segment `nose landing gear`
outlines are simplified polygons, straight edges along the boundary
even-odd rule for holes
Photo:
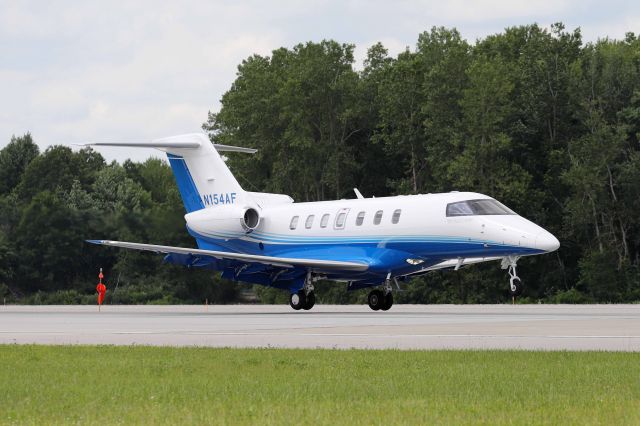
[[[521,279],[517,276],[516,271],[516,266],[509,266],[509,270],[508,272],[510,276],[510,294],[515,297],[521,295],[523,291],[524,286]]]
[[[516,297],[522,294],[524,287],[522,281],[517,275],[517,260],[520,258],[517,256],[509,256],[502,259],[502,269],[508,269],[508,273],[510,277],[510,286],[509,290],[514,302]]]

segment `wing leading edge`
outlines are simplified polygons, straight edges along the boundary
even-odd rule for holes
[[[353,271],[358,272],[365,271],[370,267],[365,263],[349,262],[328,260],[295,258],[279,257],[217,251],[169,246],[106,240],[87,240],[87,242],[94,244],[110,246],[168,254],[173,253],[211,257],[219,259],[225,259],[241,261],[249,263],[258,263],[275,266],[288,268],[299,267],[305,267],[326,270],[332,270]]]

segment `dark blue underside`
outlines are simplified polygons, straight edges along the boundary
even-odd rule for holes
[[[331,280],[352,281],[349,290],[378,285],[383,282],[389,272],[394,276],[407,275],[449,259],[462,258],[540,254],[540,250],[516,246],[511,246],[481,241],[463,241],[459,239],[430,239],[426,238],[422,241],[398,241],[387,238],[383,245],[380,241],[357,242],[346,239],[339,241],[318,243],[297,241],[288,244],[250,241],[235,239],[221,239],[205,237],[188,230],[196,238],[199,248],[208,250],[238,252],[269,256],[364,263],[370,265],[368,270],[364,272],[341,271],[331,270],[324,271],[315,270]],[[223,277],[232,280],[264,285],[296,291],[302,287],[307,271],[303,268],[286,268],[260,264],[248,264],[244,262],[203,257],[169,254],[164,261],[192,267],[202,267],[222,272]],[[415,266],[410,265],[405,261],[409,258],[419,258],[423,260],[422,264]]]

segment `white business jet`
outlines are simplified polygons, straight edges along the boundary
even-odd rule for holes
[[[218,152],[224,151],[254,153],[254,149],[212,144],[205,134],[189,134],[145,142],[107,142],[85,144],[100,146],[149,147],[164,151],[172,168],[186,211],[185,219],[188,232],[195,238],[198,248],[180,247],[105,240],[87,240],[92,243],[165,254],[165,262],[220,271],[223,278],[289,290],[291,308],[309,310],[315,305],[314,283],[318,280],[347,282],[347,290],[370,288],[368,303],[372,310],[387,310],[392,306],[394,284],[434,270],[449,268],[456,270],[465,265],[500,260],[503,269],[508,269],[510,280],[509,290],[514,297],[522,292],[522,283],[516,272],[516,264],[521,257],[551,252],[559,248],[559,241],[543,228],[520,216],[493,198],[479,193],[457,192],[373,198],[365,198],[355,188],[356,199],[298,203],[286,195],[243,191]]]

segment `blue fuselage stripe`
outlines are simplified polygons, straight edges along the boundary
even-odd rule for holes
[[[363,238],[345,237],[335,238],[330,241],[309,236],[306,240],[281,238],[275,239],[254,238],[252,233],[249,238],[225,237],[204,235],[188,230],[192,235],[198,239],[200,243],[211,244],[217,247],[224,247],[228,250],[262,255],[304,258],[327,258],[339,252],[341,261],[367,261],[380,258],[384,252],[395,252],[400,255],[389,257],[390,263],[386,264],[384,260],[378,262],[378,267],[384,269],[407,268],[405,261],[408,255],[428,259],[448,259],[460,257],[489,257],[509,255],[524,255],[541,253],[543,251],[532,248],[502,244],[492,241],[442,236],[390,236],[374,238]]]

